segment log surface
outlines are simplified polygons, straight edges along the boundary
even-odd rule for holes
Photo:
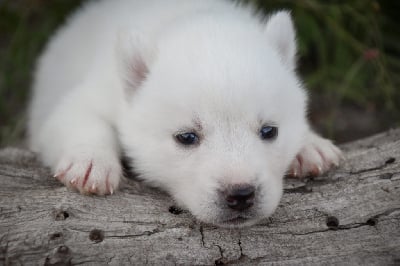
[[[362,140],[343,145],[345,160],[339,168],[322,177],[302,181],[289,179],[285,181],[285,192],[278,208],[272,217],[253,227],[237,230],[222,229],[199,223],[186,211],[171,208],[174,204],[171,198],[158,190],[149,188],[134,179],[126,181],[121,191],[115,195],[104,197],[84,196],[68,190],[50,176],[50,172],[37,161],[34,154],[23,149],[9,148],[0,150],[0,265],[170,265],[302,265],[400,265],[400,129],[396,129]]]

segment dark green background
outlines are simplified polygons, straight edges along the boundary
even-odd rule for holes
[[[311,93],[310,119],[319,132],[340,142],[357,138],[400,125],[400,24],[398,18],[400,10],[400,1],[383,0],[379,1],[365,0],[342,1],[310,0],[287,1],[283,0],[269,1],[244,1],[255,2],[265,13],[281,9],[291,9],[298,33],[299,49],[299,71]],[[11,145],[21,145],[25,132],[26,114],[25,112],[35,59],[52,33],[65,19],[70,12],[84,1],[76,0],[0,0],[0,146]]]

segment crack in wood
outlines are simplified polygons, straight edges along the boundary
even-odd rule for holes
[[[106,238],[126,239],[127,238],[135,238],[145,236],[150,236],[159,233],[164,232],[158,229],[155,229],[151,231],[144,231],[143,233],[137,234],[118,235],[106,235]]]

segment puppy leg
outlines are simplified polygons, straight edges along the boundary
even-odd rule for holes
[[[305,144],[295,158],[292,163],[289,169],[289,175],[302,178],[308,176],[317,176],[322,174],[326,172],[331,168],[339,165],[339,162],[342,157],[342,154],[339,148],[334,145],[330,140],[323,138],[319,136],[310,130],[306,137]]]
[[[119,149],[114,130],[106,117],[100,115],[93,104],[99,104],[94,101],[90,102],[79,99],[69,99],[58,106],[44,124],[38,136],[38,148],[44,162],[51,167],[54,172],[54,176],[68,187],[75,189],[85,194],[96,194],[100,195],[111,194],[117,189],[122,173],[119,157]]]

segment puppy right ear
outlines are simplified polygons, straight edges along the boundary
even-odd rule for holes
[[[290,12],[286,11],[279,11],[271,16],[267,22],[265,31],[269,41],[277,51],[286,65],[292,69],[296,68],[295,67],[296,55],[297,50],[296,45],[296,35],[291,16]]]
[[[125,31],[119,33],[116,47],[117,59],[125,92],[130,95],[138,88],[140,87],[147,77],[149,73],[149,68],[155,56],[156,50],[150,43],[150,42],[146,37],[139,33],[134,33]]]

